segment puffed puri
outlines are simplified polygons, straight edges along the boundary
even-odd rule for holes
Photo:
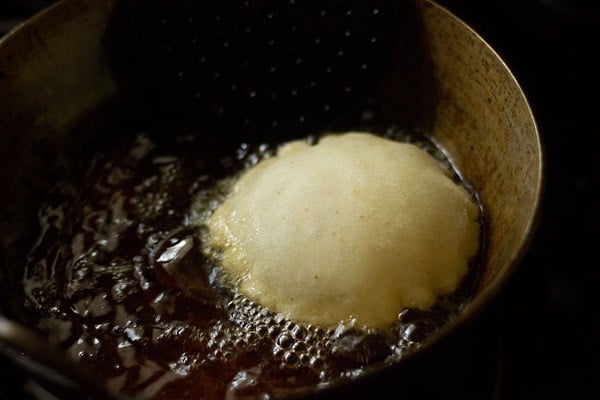
[[[393,141],[369,133],[351,132],[323,137],[315,146],[296,140],[281,147],[276,156],[260,162],[241,176],[228,198],[215,210],[208,223],[211,245],[221,253],[220,263],[228,280],[237,284],[240,292],[265,307],[295,321],[327,326],[349,321],[365,327],[380,327],[393,323],[404,308],[429,309],[439,296],[455,291],[468,269],[468,262],[476,255],[479,245],[479,208],[471,195],[461,186],[456,184],[436,159],[415,145]]]

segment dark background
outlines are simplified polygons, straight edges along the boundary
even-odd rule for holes
[[[600,276],[597,252],[600,225],[598,201],[595,194],[600,182],[600,157],[596,145],[600,130],[598,122],[600,115],[600,64],[598,60],[600,29],[599,2],[575,0],[438,0],[475,29],[502,56],[524,89],[538,123],[545,151],[546,183],[541,220],[530,249],[519,268],[501,295],[478,320],[473,329],[472,352],[483,353],[469,356],[466,381],[480,381],[479,389],[445,393],[442,387],[438,393],[450,398],[543,399],[600,399],[600,390],[595,380],[600,373],[600,322],[596,294],[600,287]],[[0,0],[0,35],[16,23],[52,1],[34,0]],[[0,399],[22,398],[18,388],[27,379],[13,370],[8,372],[0,359]]]

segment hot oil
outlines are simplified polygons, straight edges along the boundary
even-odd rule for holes
[[[208,139],[202,133],[174,135],[157,139],[150,133],[139,133],[132,139],[120,139],[111,150],[98,152],[90,161],[88,169],[79,181],[59,182],[39,209],[40,235],[31,250],[23,282],[27,300],[25,306],[38,328],[47,334],[51,341],[92,369],[118,391],[144,397],[169,398],[221,398],[266,393],[281,393],[294,388],[312,385],[324,385],[338,379],[351,379],[362,374],[372,365],[394,361],[418,347],[432,333],[460,311],[476,278],[475,265],[456,294],[442,299],[431,311],[405,310],[400,313],[396,324],[383,330],[362,330],[347,323],[329,327],[312,326],[289,320],[245,298],[224,282],[214,257],[206,257],[206,229],[200,224],[223,200],[236,176],[262,159],[271,156],[279,143],[239,144],[234,147]],[[382,135],[398,140],[415,142],[433,154],[450,169],[452,165],[431,142],[390,128]],[[460,176],[454,171],[454,178],[460,183]]]

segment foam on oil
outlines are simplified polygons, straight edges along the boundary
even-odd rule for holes
[[[196,225],[198,220],[206,220],[223,200],[236,176],[265,157],[270,157],[278,143],[243,144],[214,151],[203,142],[203,135],[174,135],[171,140],[154,141],[149,134],[139,133],[132,142],[123,141],[111,151],[97,154],[79,182],[58,182],[39,208],[40,234],[31,249],[23,280],[23,289],[27,298],[25,308],[31,321],[55,343],[84,364],[90,366],[112,387],[125,393],[154,398],[220,398],[278,392],[314,385],[325,385],[337,379],[356,377],[378,363],[392,362],[418,347],[429,335],[455,315],[467,298],[474,273],[456,294],[442,300],[430,311],[406,310],[399,314],[397,323],[382,330],[360,330],[347,320],[335,326],[320,327],[289,320],[245,298],[223,279],[214,254],[207,247],[206,227]],[[452,166],[440,150],[425,140],[417,141],[448,167]],[[391,128],[384,135],[399,140],[416,140]]]

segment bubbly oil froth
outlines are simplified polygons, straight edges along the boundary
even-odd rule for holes
[[[142,133],[107,152],[97,154],[80,180],[58,183],[43,201],[39,210],[39,235],[32,246],[23,279],[27,319],[68,354],[90,368],[111,387],[125,393],[151,398],[221,398],[278,392],[322,384],[359,375],[378,363],[392,362],[418,347],[429,334],[452,318],[467,297],[464,293],[449,298],[431,310],[404,312],[386,329],[364,331],[349,323],[323,327],[293,321],[252,301],[227,284],[213,256],[199,250],[206,247],[206,229],[197,225],[198,220],[210,216],[226,196],[235,176],[261,160],[272,156],[277,143],[207,146],[203,135],[173,135],[171,140],[158,142],[149,134]]]

